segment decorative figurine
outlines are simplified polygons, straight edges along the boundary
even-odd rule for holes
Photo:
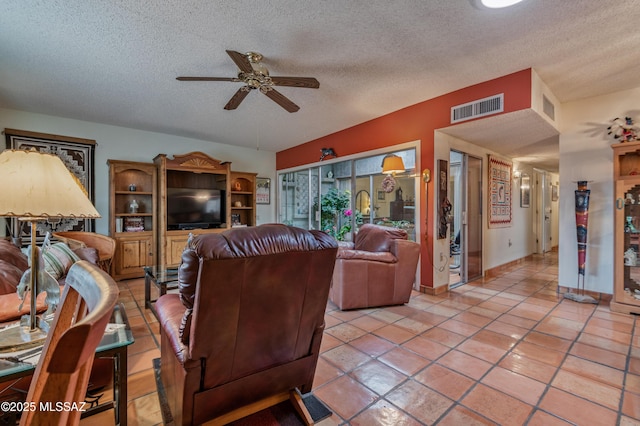
[[[640,130],[637,126],[634,125],[632,118],[627,116],[623,120],[618,117],[612,120],[612,124],[607,129],[609,135],[613,135],[614,139],[621,139],[621,142],[627,142],[634,141],[638,140],[638,133]]]
[[[138,211],[139,206],[136,200],[135,199],[130,203],[129,208],[130,213],[137,213]]]
[[[637,264],[637,255],[634,249],[633,248],[629,248],[624,254],[624,265],[627,266],[636,266]]]

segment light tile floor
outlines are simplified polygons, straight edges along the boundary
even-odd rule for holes
[[[314,394],[335,413],[319,425],[414,425],[427,424],[450,425],[640,425],[640,320],[635,316],[611,312],[606,301],[596,305],[579,303],[564,299],[557,292],[557,255],[549,254],[516,265],[498,277],[474,281],[438,297],[413,292],[410,303],[402,306],[341,312],[330,302],[327,308],[325,333],[314,384]],[[120,282],[121,301],[125,304],[136,340],[129,350],[129,387],[128,418],[130,426],[162,424],[150,360],[159,356],[158,324],[154,316],[143,308],[143,279]],[[82,421],[85,425],[112,424],[112,411]]]

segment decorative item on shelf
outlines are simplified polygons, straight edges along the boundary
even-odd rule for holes
[[[631,216],[627,216],[624,228],[624,232],[627,233],[636,233],[638,232],[636,227],[634,226],[633,221],[633,217]]]
[[[128,189],[130,190],[128,191],[135,192],[137,188],[135,183],[134,185],[133,183],[131,184],[130,184]]]
[[[624,254],[624,265],[627,266],[636,266],[637,264],[637,255],[634,249],[630,247]]]
[[[625,194],[625,204],[629,205],[630,204],[635,204],[635,201],[633,197],[633,194],[629,193]]]
[[[44,266],[39,260],[41,255],[36,245],[36,225],[38,221],[49,220],[59,220],[63,218],[87,218],[91,219],[100,217],[77,178],[71,174],[60,158],[54,155],[33,150],[29,151],[8,149],[0,153],[0,182],[12,182],[4,186],[0,198],[0,217],[14,217],[31,223],[30,268],[24,273],[28,275],[28,288],[30,296],[30,314],[21,318],[21,326],[3,330],[0,340],[0,347],[17,349],[42,341],[46,336],[45,323],[36,316],[36,296],[43,288],[42,278]]]
[[[132,217],[128,217],[124,218],[124,228],[125,232],[139,232],[144,231],[144,220],[142,217],[134,216]]]
[[[613,135],[613,138],[616,140],[620,139],[620,142],[629,142],[638,140],[638,135],[640,132],[640,128],[634,125],[633,119],[627,116],[622,119],[618,117],[612,120],[612,124],[607,128],[609,135]]]
[[[234,207],[242,207],[242,202],[240,201],[235,201],[234,203]]]
[[[564,297],[571,300],[582,303],[592,303],[597,304],[597,300],[590,296],[585,294],[585,278],[586,262],[587,240],[587,231],[589,207],[590,193],[591,192],[588,188],[588,181],[578,181],[575,193],[575,210],[577,237],[578,261],[578,272],[577,293],[564,292]],[[580,283],[582,280],[582,286]]]
[[[322,161],[326,158],[330,156],[335,158],[337,155],[333,149],[334,148],[321,148],[321,154],[320,161]]]
[[[327,178],[329,179],[333,179],[334,175],[333,171],[331,170],[329,170],[326,175]]]
[[[237,191],[242,191],[242,185],[240,181],[236,180],[234,184],[234,190]]]
[[[240,214],[231,214],[231,218],[232,228],[241,224],[240,219]]]
[[[139,205],[135,199],[133,199],[129,205],[129,213],[137,213],[139,208]]]

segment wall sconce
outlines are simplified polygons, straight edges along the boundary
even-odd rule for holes
[[[402,158],[394,154],[389,154],[384,157],[382,164],[382,174],[389,174],[394,175],[397,173],[401,173],[405,172],[405,167]]]

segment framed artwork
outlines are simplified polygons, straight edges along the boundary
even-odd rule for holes
[[[489,228],[511,227],[512,218],[512,162],[489,154]]]
[[[264,178],[256,177],[256,204],[270,204],[270,178]]]
[[[448,180],[449,168],[448,161],[444,160],[439,160],[438,163],[438,220],[438,239],[443,239],[447,237],[447,233],[449,221],[449,217],[452,207],[452,206],[448,199],[448,190],[449,178]]]
[[[520,207],[525,208],[530,208],[530,177],[526,174],[522,174],[520,182]]]
[[[95,140],[85,139],[11,129],[5,129],[6,143],[7,149],[15,149],[28,150],[33,149],[58,156],[69,170],[79,181],[86,191],[89,199],[95,204],[94,171]],[[53,223],[41,220],[37,225],[37,237],[39,244],[43,240],[46,232],[83,231],[88,232],[94,232],[94,219],[79,219],[69,218]],[[21,237],[24,241],[28,241],[30,237],[30,227],[24,226],[16,219],[10,219],[10,226],[13,237]]]
[[[386,199],[386,195],[385,191],[381,190],[378,190],[377,193],[377,200],[382,201],[384,201]]]
[[[558,185],[551,185],[551,191],[552,189],[551,197],[552,201],[557,201],[559,197],[558,189]]]

